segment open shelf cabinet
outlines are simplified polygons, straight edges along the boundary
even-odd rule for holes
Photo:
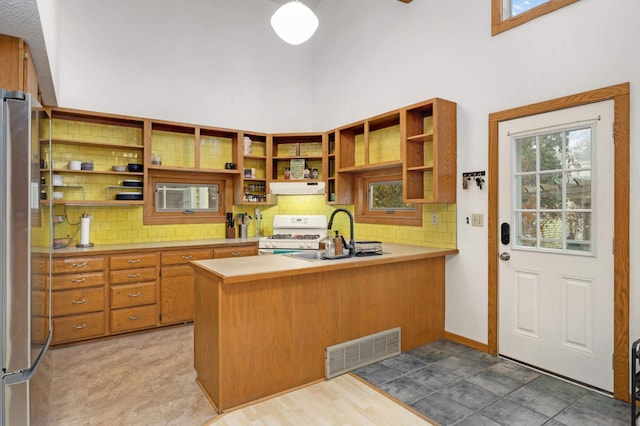
[[[326,174],[326,167],[324,154],[325,150],[325,141],[323,133],[300,133],[296,134],[275,134],[271,136],[272,158],[271,181],[282,181],[291,180],[312,182],[324,179]],[[304,170],[308,170],[309,174],[305,177]]]
[[[270,195],[268,189],[270,180],[272,163],[269,160],[269,154],[271,150],[271,141],[267,134],[252,132],[242,132],[239,134],[238,155],[239,160],[236,164],[239,170],[239,172],[234,181],[234,204],[245,205],[266,206],[275,204],[275,196]]]
[[[456,112],[457,107],[455,103],[441,99],[434,99],[404,108],[401,113],[401,127],[403,131],[401,148],[403,171],[403,196],[406,202],[423,203],[448,203],[456,201],[456,151],[457,137]]]

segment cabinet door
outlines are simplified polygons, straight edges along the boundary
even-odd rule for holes
[[[178,265],[174,266],[163,266],[161,272],[161,293],[162,325],[184,322],[193,320],[194,314],[194,273],[191,265]]]

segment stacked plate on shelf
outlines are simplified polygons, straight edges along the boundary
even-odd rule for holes
[[[142,200],[144,195],[140,192],[121,192],[116,195],[116,200],[126,200],[130,201],[135,200]],[[142,180],[131,179],[133,180],[122,180],[122,187],[142,188],[143,184]]]

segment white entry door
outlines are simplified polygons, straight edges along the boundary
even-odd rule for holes
[[[499,353],[547,371],[612,392],[613,388],[613,345],[614,269],[613,265],[614,189],[613,100],[502,122],[499,126],[500,181],[499,186],[499,244],[500,258],[498,276],[499,300]]]

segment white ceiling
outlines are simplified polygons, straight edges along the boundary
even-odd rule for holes
[[[29,46],[38,72],[40,87],[44,101],[48,105],[57,105],[49,60],[47,53],[45,41],[38,7],[37,0],[0,0],[0,33],[17,37],[23,38]]]

